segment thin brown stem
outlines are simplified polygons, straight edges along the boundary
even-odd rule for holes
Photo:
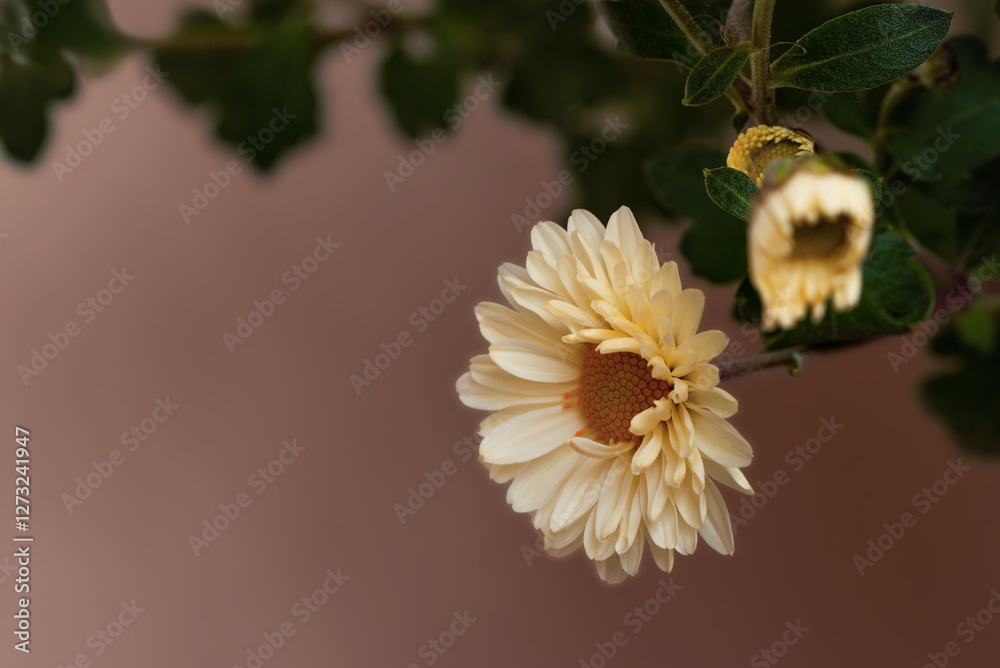
[[[806,359],[862,346],[878,339],[869,339],[864,341],[829,344],[814,346],[802,346],[785,350],[760,354],[719,365],[720,381],[726,381],[774,368],[785,368],[793,375],[798,375],[801,371],[802,364]]]
[[[751,57],[752,95],[752,109],[759,121],[772,126],[776,121],[777,116],[774,103],[770,69],[770,51],[771,29],[775,0],[756,0],[754,4],[752,24],[752,44],[754,51]]]

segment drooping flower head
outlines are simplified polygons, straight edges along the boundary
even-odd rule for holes
[[[774,160],[786,158],[797,158],[815,154],[815,144],[811,137],[801,132],[780,126],[759,125],[739,135],[728,155],[727,166],[744,172],[760,187],[767,167]]]
[[[862,287],[862,264],[870,244],[875,217],[873,198],[869,184],[855,173],[841,170],[819,158],[799,159],[779,172],[773,179],[769,176],[753,205],[748,233],[750,278],[762,301],[764,329],[792,328],[811,311],[812,320],[817,323],[823,318],[830,298],[836,311],[848,311],[859,303]]]
[[[488,354],[476,356],[456,387],[465,405],[495,412],[481,424],[480,457],[496,482],[511,482],[506,498],[515,511],[529,513],[550,554],[562,556],[582,546],[603,579],[614,583],[636,573],[646,545],[660,569],[671,570],[675,553],[693,554],[699,536],[715,550],[730,555],[734,548],[729,516],[716,483],[753,493],[740,468],[750,464],[753,450],[726,419],[737,412],[737,400],[717,386],[720,372],[710,361],[725,349],[729,339],[719,330],[699,331],[705,296],[697,289],[682,289],[675,262],[660,265],[651,243],[644,239],[630,211],[623,207],[612,216],[607,227],[587,211],[573,211],[566,230],[551,222],[538,223],[531,232],[532,247],[524,267],[506,264],[499,268],[499,285],[509,306],[483,302],[475,309],[481,332],[490,344]]]

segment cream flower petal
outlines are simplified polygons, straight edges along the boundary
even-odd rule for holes
[[[595,252],[605,237],[606,231],[605,227],[598,218],[588,211],[580,209],[577,209],[572,211],[567,227],[570,234],[577,232],[581,237]]]
[[[698,406],[706,408],[722,418],[727,418],[735,415],[738,409],[738,403],[736,399],[726,391],[716,387],[709,390],[705,390],[695,389],[689,393],[689,402],[694,406]]]
[[[585,426],[585,419],[579,410],[566,410],[559,406],[535,410],[510,418],[486,435],[480,445],[480,455],[486,462],[494,464],[509,464],[526,462],[544,455],[564,444],[572,437],[574,433]]]
[[[532,229],[532,247],[524,267],[503,264],[497,272],[502,291],[510,307],[486,303],[475,309],[481,332],[489,343],[489,354],[476,356],[455,385],[464,404],[495,412],[480,424],[480,458],[496,481],[508,482],[507,501],[515,511],[529,514],[549,553],[559,557],[582,547],[602,578],[614,583],[637,573],[647,547],[658,569],[671,570],[676,553],[692,554],[701,535],[711,547],[726,554],[732,551],[732,533],[717,484],[748,492],[751,487],[740,470],[753,456],[749,445],[725,419],[737,412],[737,400],[717,387],[720,372],[711,362],[729,343],[720,331],[698,331],[705,308],[702,291],[682,288],[676,263],[659,264],[653,246],[643,238],[631,212],[624,207],[613,215],[606,228],[589,213],[575,210],[566,229],[544,222]],[[848,276],[834,287],[845,294],[858,288]],[[812,294],[826,288],[810,274],[806,279]]]
[[[725,420],[712,413],[705,411],[695,410],[690,412],[690,416],[694,429],[694,437],[698,447],[705,456],[724,466],[742,467],[749,464],[752,458],[752,448],[742,436]]]
[[[707,513],[704,523],[701,527],[699,533],[708,545],[721,554],[732,555],[735,549],[733,534],[729,515],[722,498],[715,484],[709,480],[706,487],[706,494],[700,498],[705,499],[707,504]]]
[[[482,410],[499,410],[513,406],[527,404],[563,404],[563,398],[561,394],[545,395],[530,395],[501,392],[476,382],[472,377],[471,372],[467,372],[457,381],[456,386],[465,405]]]
[[[605,443],[601,443],[584,437],[573,437],[569,443],[573,450],[582,455],[596,459],[608,459],[613,458],[630,451],[633,447],[631,443],[626,443],[618,445],[610,445]]]
[[[575,522],[596,504],[604,478],[610,470],[611,463],[600,460],[585,458],[566,482],[555,504],[550,524],[551,531],[556,532]]]
[[[516,477],[507,491],[507,500],[516,512],[533,512],[549,501],[555,492],[579,460],[569,449],[560,447],[555,450],[522,465],[523,469]]]
[[[536,396],[560,396],[576,390],[579,382],[573,381],[562,383],[545,383],[525,380],[502,369],[487,355],[480,355],[471,360],[469,374],[476,383],[492,390],[502,393],[518,394],[529,398],[528,403],[533,403],[530,398]]]
[[[627,261],[631,261],[643,237],[636,221],[631,211],[626,207],[620,207],[610,218],[606,233],[605,240],[612,243],[619,248],[621,253]]]
[[[531,235],[532,246],[536,250],[540,251],[553,258],[570,252],[567,231],[551,221],[539,222],[532,228]]]
[[[573,381],[580,377],[580,364],[576,356],[561,356],[558,349],[543,347],[537,344],[515,339],[507,339],[490,345],[489,357],[501,368],[511,374],[526,380],[547,383],[556,383]]]

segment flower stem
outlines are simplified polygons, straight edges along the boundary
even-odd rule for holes
[[[879,109],[873,142],[873,154],[875,166],[880,170],[885,170],[886,163],[885,131],[892,113],[906,94],[914,85],[909,79],[904,77],[893,84],[889,89]]]
[[[904,235],[910,243],[914,250],[914,257],[930,272],[936,274],[953,286],[964,284],[967,280],[965,274],[954,267],[922,245],[912,234],[906,232]]]
[[[680,0],[660,0],[660,3],[689,39],[698,49],[703,56],[714,49],[714,43],[710,36],[696,23],[685,7],[681,4]]]
[[[679,0],[660,0],[660,3],[667,12],[688,38],[696,47],[702,56],[706,55],[715,49],[715,42],[709,34],[701,28],[688,11]],[[726,92],[726,96],[733,104],[737,110],[750,113],[752,106],[752,94],[751,87],[741,74]]]
[[[754,51],[751,57],[751,68],[753,95],[752,108],[759,121],[772,126],[776,121],[776,112],[771,84],[770,61],[771,29],[775,0],[756,0],[754,4],[752,23],[752,44]]]
[[[862,341],[828,344],[813,346],[802,346],[786,350],[761,354],[719,365],[720,381],[725,381],[753,374],[765,370],[784,367],[788,369],[791,375],[800,375],[803,361],[809,358],[860,346],[871,342],[877,339],[869,339]]]

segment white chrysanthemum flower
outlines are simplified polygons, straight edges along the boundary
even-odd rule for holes
[[[812,138],[805,133],[780,126],[758,125],[739,135],[731,148],[727,158],[727,166],[745,172],[759,187],[762,183],[767,166],[775,160],[786,158],[791,159],[809,156],[815,154],[815,144]]]
[[[862,264],[870,244],[875,217],[873,198],[868,182],[854,173],[838,171],[818,159],[810,159],[794,164],[787,175],[776,182],[765,184],[754,204],[749,227],[749,276],[761,298],[763,309],[763,328],[768,331],[776,326],[786,329],[794,327],[811,310],[812,320],[818,323],[825,315],[828,298],[832,297],[834,309],[842,312],[855,307],[859,303],[862,287]]]
[[[549,221],[535,225],[525,268],[507,263],[499,268],[500,287],[511,307],[482,302],[475,310],[483,336],[490,342],[489,354],[472,358],[470,370],[456,384],[463,403],[474,408],[497,411],[482,422],[480,456],[497,482],[511,482],[506,498],[515,511],[530,513],[535,527],[543,532],[548,553],[560,557],[582,546],[604,580],[614,583],[636,573],[646,545],[660,569],[671,571],[675,553],[692,554],[699,536],[719,553],[732,554],[734,547],[729,515],[715,482],[752,494],[741,468],[751,463],[752,447],[725,419],[737,413],[737,401],[718,386],[720,370],[709,362],[725,349],[729,339],[719,330],[698,332],[705,299],[700,289],[682,289],[675,262],[660,265],[651,243],[644,239],[630,211],[623,207],[611,217],[607,230],[590,212],[575,210],[566,230]]]

